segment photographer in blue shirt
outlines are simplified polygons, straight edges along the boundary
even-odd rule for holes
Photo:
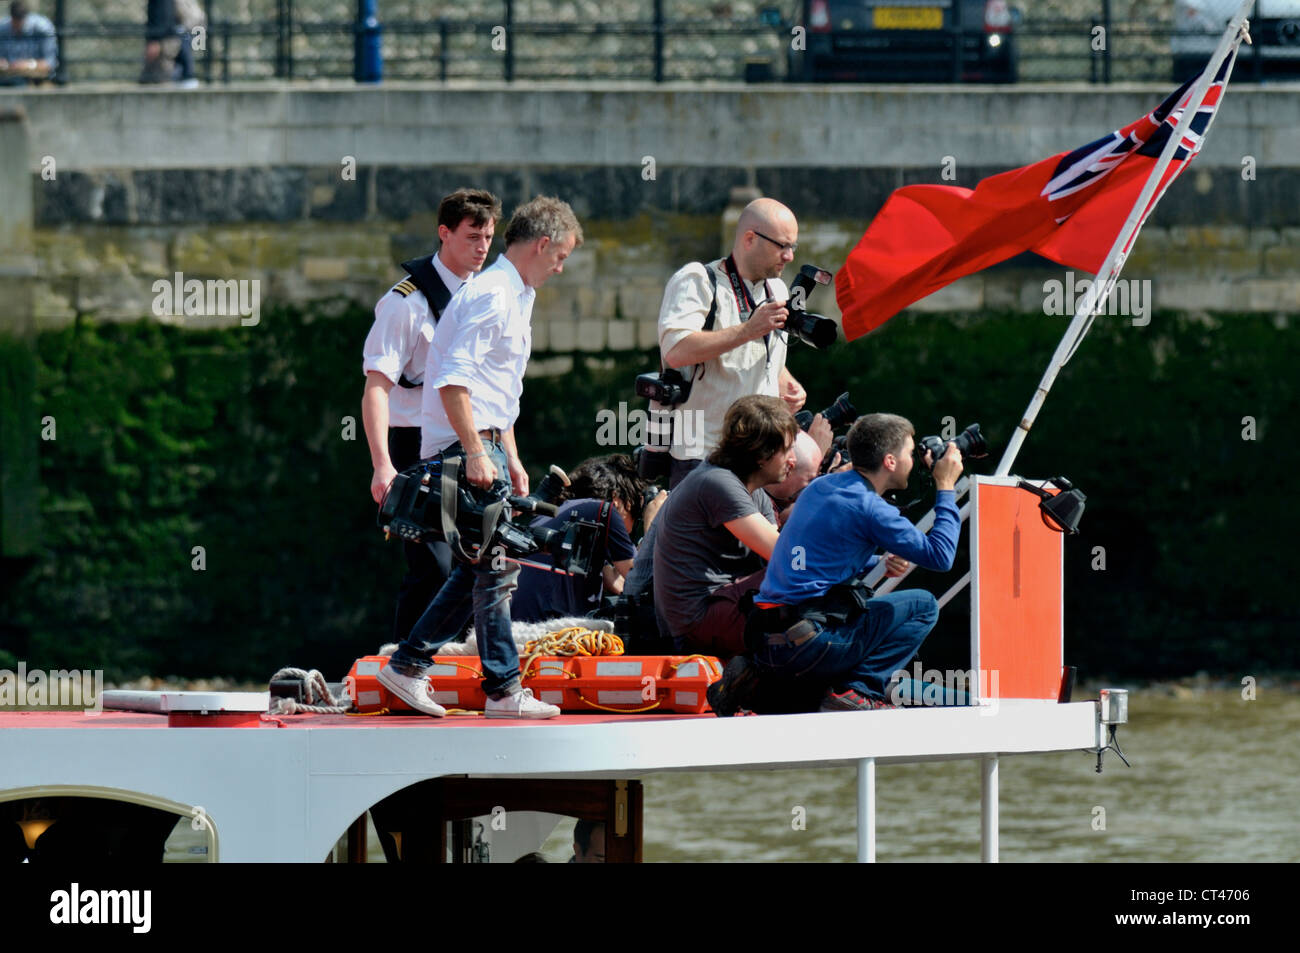
[[[816,479],[803,492],[774,549],[745,634],[752,657],[737,656],[708,693],[714,712],[725,717],[750,706],[760,674],[771,674],[794,683],[810,680],[829,685],[820,707],[822,711],[857,711],[891,707],[884,698],[891,674],[908,663],[938,619],[937,599],[926,590],[896,591],[874,598],[860,578],[878,563],[877,550],[884,550],[888,576],[902,575],[912,562],[923,568],[944,572],[952,566],[961,525],[953,489],[962,469],[961,454],[951,441],[937,463],[926,456],[938,488],[933,528],[925,535],[879,494],[906,487],[914,459],[914,427],[904,418],[889,414],[870,414],[857,419],[846,440],[853,468]]]

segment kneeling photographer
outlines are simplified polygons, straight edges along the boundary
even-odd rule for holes
[[[764,560],[777,544],[776,515],[764,488],[784,481],[794,464],[793,449],[798,428],[786,405],[775,397],[747,396],[735,401],[725,415],[720,445],[670,493],[658,520],[654,556],[654,605],[668,626],[678,651],[710,654],[725,659],[744,651],[745,597],[758,589]]]
[[[904,574],[910,560],[923,568],[944,572],[952,567],[961,525],[953,489],[962,469],[962,454],[951,442],[936,462],[928,450],[923,458],[932,468],[937,491],[933,529],[924,535],[880,494],[907,486],[914,460],[914,428],[905,418],[889,414],[869,414],[858,419],[846,437],[853,468],[818,478],[809,485],[777,541],[745,633],[752,660],[741,655],[729,662],[722,679],[708,690],[713,711],[723,717],[752,706],[760,675],[774,675],[792,691],[811,682],[829,686],[821,703],[821,711],[853,711],[892,707],[884,700],[891,673],[906,666],[938,619],[937,599],[925,590],[894,591],[876,598],[860,579],[878,562],[877,549],[884,550],[889,577]]]

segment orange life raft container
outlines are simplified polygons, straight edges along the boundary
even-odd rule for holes
[[[533,690],[536,697],[569,712],[639,712],[656,711],[699,714],[710,710],[706,695],[707,686],[721,677],[722,665],[714,656],[537,656],[522,674],[522,685]],[[436,656],[429,677],[435,701],[448,707],[482,710],[486,701],[481,685],[482,673],[478,656]],[[368,656],[358,659],[349,671],[348,684],[360,712],[407,711],[411,708],[378,683],[378,673],[389,660],[387,656]]]

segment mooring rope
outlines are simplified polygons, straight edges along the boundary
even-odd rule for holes
[[[287,667],[279,670],[273,675],[271,681],[287,678],[297,678],[303,680],[305,701],[301,702],[286,697],[272,697],[267,713],[273,715],[292,715],[302,713],[329,714],[344,714],[353,710],[353,701],[346,691],[340,697],[332,695],[321,671]]]

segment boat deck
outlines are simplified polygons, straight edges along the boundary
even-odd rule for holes
[[[718,718],[711,715],[571,713],[547,721],[488,720],[482,717],[299,715],[264,719],[253,727],[168,728],[167,715],[133,712],[0,712],[0,763],[7,765],[4,797],[86,793],[117,794],[189,816],[199,810],[212,823],[221,861],[318,861],[358,817],[383,798],[418,782],[440,777],[629,779],[671,771],[762,770],[854,763],[859,767],[859,843],[863,860],[874,856],[874,771],[876,765],[967,758],[984,760],[985,859],[996,859],[997,759],[998,755],[1097,748],[1101,743],[1097,703],[1003,700],[987,707],[915,708],[864,712]]]

